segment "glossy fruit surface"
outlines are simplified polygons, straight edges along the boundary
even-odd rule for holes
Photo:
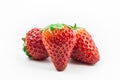
[[[100,59],[99,52],[97,46],[96,47],[95,43],[92,38],[90,34],[91,33],[87,33],[89,32],[85,30],[87,29],[82,28],[75,30],[78,32],[76,34],[77,40],[76,44],[73,50],[72,55],[71,54],[72,59],[85,63],[89,64],[93,64],[97,63]]]
[[[43,31],[42,35],[42,39],[46,49],[48,53],[51,58],[51,59],[54,64],[54,65],[58,71],[61,71],[65,69],[69,60],[71,53],[76,42],[76,37],[74,31],[66,25],[62,24],[51,24],[47,29]]]
[[[38,60],[46,59],[48,56],[48,54],[43,44],[42,39],[42,31],[41,30],[37,28],[35,28],[31,29],[31,30],[27,32],[26,37],[24,39],[24,51],[28,56],[29,57],[33,59]]]

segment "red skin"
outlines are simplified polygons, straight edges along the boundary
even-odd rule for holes
[[[89,64],[93,64],[97,63],[100,59],[98,48],[96,46],[90,34],[84,29],[78,29],[77,31],[76,38],[77,36],[77,41],[72,53],[71,58],[78,61]]]
[[[41,33],[40,29],[36,28],[35,28],[31,29],[31,30],[27,32],[25,40],[25,45],[27,50],[29,54],[32,58],[32,59],[39,60],[46,59],[48,56],[48,54],[43,44],[42,39],[42,31]]]
[[[66,67],[68,62],[71,55],[71,53],[76,42],[76,37],[74,31],[66,26],[65,25],[63,29],[60,29],[56,28],[56,29],[52,31],[49,29],[48,29],[44,31],[43,31],[42,35],[42,39],[46,49],[55,67],[58,71],[63,71]]]

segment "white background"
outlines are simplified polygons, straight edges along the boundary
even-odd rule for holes
[[[0,0],[0,80],[76,80],[119,80],[120,78],[120,24],[120,4],[119,0]],[[60,72],[56,71],[53,65],[49,59],[48,59],[44,61],[33,61],[28,59],[25,55],[22,50],[23,43],[21,39],[23,37],[24,37],[26,32],[34,27],[42,27],[46,26],[52,23],[64,23],[73,25],[75,22],[79,26],[85,27],[91,34],[97,46],[98,46],[101,57],[101,59],[96,65],[92,66],[90,66],[78,63],[71,61],[70,62],[65,70],[65,71]]]

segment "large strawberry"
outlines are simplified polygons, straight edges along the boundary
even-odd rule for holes
[[[69,28],[71,27],[64,24],[53,24],[49,25],[43,32],[42,35],[42,39],[46,49],[49,54],[49,55],[51,59],[54,64],[54,65],[58,71],[61,71],[65,69],[69,60],[71,53],[76,42],[76,37],[74,32],[75,31],[71,29],[73,28]]]
[[[95,43],[92,38],[90,34],[88,34],[90,33],[85,30],[87,29],[81,28],[80,28],[76,30],[78,32],[76,34],[77,40],[76,44],[73,50],[72,55],[71,54],[72,59],[85,63],[90,64],[94,64],[99,61],[100,58],[98,49],[95,44]]]
[[[24,44],[24,48],[23,49],[27,56],[30,58],[37,60],[41,60],[47,58],[48,56],[47,52],[43,44],[42,39],[42,31],[41,30],[37,28],[34,28],[29,31],[27,33],[25,38],[23,38]]]

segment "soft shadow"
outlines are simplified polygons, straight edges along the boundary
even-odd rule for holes
[[[49,58],[43,60],[39,60],[27,59],[29,61],[26,61],[26,62],[29,68],[30,66],[31,68],[41,70],[41,69],[44,70],[49,71],[53,71],[54,67]]]
[[[81,62],[76,60],[70,59],[70,64],[77,65],[90,66],[94,66],[96,64],[89,64]]]
[[[30,61],[41,63],[50,63],[50,59],[49,58],[40,60],[36,60],[32,59],[29,58],[29,62]]]

